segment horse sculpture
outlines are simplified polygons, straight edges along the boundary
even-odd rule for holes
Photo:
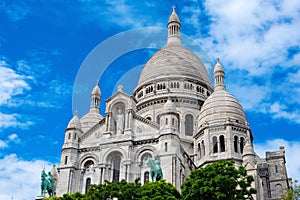
[[[49,171],[48,176],[45,172],[45,170],[43,170],[41,174],[41,195],[44,196],[48,193],[49,197],[53,197],[54,196],[55,188],[55,187],[52,174]]]
[[[152,160],[149,156],[147,159],[147,165],[150,166],[150,175],[153,182],[155,182],[163,179],[163,176],[161,168],[159,159],[156,157],[153,159]]]

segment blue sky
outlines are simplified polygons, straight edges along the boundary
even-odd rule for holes
[[[253,133],[256,152],[263,157],[266,150],[277,150],[280,145],[284,145],[286,149],[288,172],[294,179],[300,179],[300,158],[297,154],[300,150],[299,128],[300,124],[300,32],[300,4],[299,0],[279,1],[210,0],[206,1],[135,1],[131,0],[107,1],[86,0],[76,1],[0,1],[0,199],[30,199],[39,194],[40,171],[45,167],[49,171],[52,164],[59,163],[61,147],[63,143],[64,131],[75,110],[79,111],[80,117],[89,109],[89,93],[98,78],[102,94],[101,112],[104,116],[104,100],[110,97],[119,83],[124,84],[124,90],[130,94],[136,83],[142,67],[156,50],[164,45],[166,33],[165,28],[173,3],[177,6],[176,10],[182,23],[181,31],[186,45],[191,45],[193,50],[200,56],[208,57],[207,71],[212,74],[212,63],[219,56],[225,69],[227,90],[236,96],[244,108]],[[90,61],[95,51],[100,60]],[[79,87],[80,80],[85,80],[86,85]],[[121,46],[130,47],[127,53]],[[83,98],[77,99],[79,93]]]

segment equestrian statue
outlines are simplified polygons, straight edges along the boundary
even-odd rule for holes
[[[53,197],[56,189],[55,186],[52,174],[50,173],[52,172],[48,172],[48,176],[46,173],[44,169],[43,170],[41,173],[41,196],[44,196],[45,197],[48,192],[49,197]]]
[[[151,157],[148,157],[147,160],[147,165],[150,166],[150,175],[153,182],[155,182],[163,179],[163,176],[160,164],[160,161],[155,155],[154,159],[151,159]]]

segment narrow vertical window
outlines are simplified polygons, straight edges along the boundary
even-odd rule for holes
[[[71,133],[68,134],[68,139],[71,139]]]
[[[75,131],[74,136],[74,140],[76,140],[76,137],[77,135]]]
[[[240,152],[243,153],[244,143],[244,138],[242,136],[240,139]]]
[[[168,118],[166,118],[165,124],[168,125]]]
[[[204,157],[205,155],[205,147],[204,140],[202,140],[201,144],[202,142],[203,155]]]
[[[149,182],[149,172],[147,170],[144,174],[144,184],[148,182]]]
[[[68,163],[68,156],[65,156],[65,163],[64,161],[65,165]]]
[[[193,134],[193,116],[191,114],[187,114],[185,117],[185,135],[190,136],[194,135]]]
[[[169,151],[168,150],[168,143],[166,141],[165,146],[165,152]]]
[[[238,138],[236,135],[234,138],[234,152],[238,153]]]
[[[172,123],[173,127],[175,124],[175,120],[176,119],[172,118]]]
[[[200,159],[202,155],[201,154],[201,145],[202,144],[198,143],[198,151],[199,157]]]
[[[220,148],[221,152],[225,152],[225,139],[223,135],[222,134],[219,138],[220,142]]]
[[[279,166],[275,165],[275,173],[278,173],[278,167]]]
[[[215,135],[213,138],[213,153],[218,153],[218,147],[217,138]]]
[[[88,190],[91,184],[91,178],[87,178],[86,181],[85,193],[87,193]]]
[[[115,183],[119,182],[120,174],[120,165],[121,159],[118,155],[117,158],[116,156],[113,162],[113,182]]]

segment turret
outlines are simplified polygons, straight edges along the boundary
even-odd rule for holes
[[[221,64],[220,65],[220,60],[218,57],[217,62],[216,66],[215,64],[213,75],[214,74],[215,87],[215,91],[218,90],[225,90],[224,78],[225,74],[224,70]]]
[[[170,97],[169,97],[167,101],[162,108],[162,113],[160,116],[160,129],[162,133],[178,133],[178,116],[177,111],[175,105],[172,101]]]
[[[96,84],[91,93],[91,99],[90,108],[90,112],[94,112],[99,113],[100,111],[100,105],[101,97],[102,97],[100,89],[98,85],[98,81],[97,79]]]
[[[169,18],[168,23],[168,38],[167,45],[176,45],[181,44],[180,33],[180,26],[181,26],[179,18],[175,11],[176,6],[173,6],[173,11]]]

